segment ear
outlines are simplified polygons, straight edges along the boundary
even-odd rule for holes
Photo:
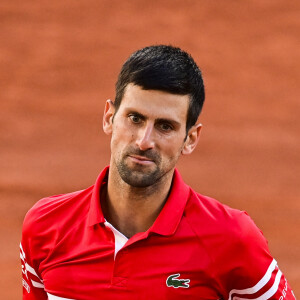
[[[108,99],[106,102],[104,111],[103,120],[103,130],[105,133],[105,134],[109,135],[112,133],[112,129],[113,117],[115,112],[115,108],[114,103],[110,100]]]
[[[193,151],[195,149],[200,137],[200,132],[202,128],[202,124],[197,124],[190,128],[190,129],[188,132],[184,145],[182,150],[182,154],[185,155],[191,154]]]

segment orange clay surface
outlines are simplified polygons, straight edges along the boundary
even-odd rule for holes
[[[114,97],[114,84],[121,66],[131,52],[144,46],[161,43],[177,45],[191,53],[203,71],[206,87],[207,99],[200,120],[204,126],[200,143],[192,156],[181,158],[179,168],[186,182],[198,191],[249,213],[268,239],[270,250],[288,279],[296,295],[300,296],[300,75],[300,2],[283,0],[223,1],[188,1],[97,0],[33,1],[5,0],[0,2],[0,233],[0,300],[21,299],[21,270],[18,250],[24,213],[41,197],[82,189],[93,184],[99,171],[108,164],[110,155],[109,140],[102,132],[102,116],[105,100]]]

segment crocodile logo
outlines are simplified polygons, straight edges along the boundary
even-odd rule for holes
[[[178,279],[179,276],[180,278],[180,273],[176,273],[178,274],[173,274],[168,277],[166,281],[166,285],[169,287],[178,288],[189,288],[189,285],[190,279]]]

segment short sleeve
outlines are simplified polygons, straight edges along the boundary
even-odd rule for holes
[[[20,246],[20,255],[22,270],[23,299],[24,300],[39,300],[48,299],[47,294],[44,289],[44,286],[42,277],[39,273],[39,264],[41,257],[38,245],[35,242],[35,237],[37,229],[35,225],[34,216],[29,212],[26,216],[24,222],[22,232],[22,236]]]
[[[231,257],[232,264],[229,278],[227,278],[228,290],[228,300],[258,299],[261,300],[273,299],[282,300],[295,300],[295,297],[284,275],[279,268],[276,260],[271,255],[269,251],[267,242],[262,233],[246,213],[242,213],[243,215],[239,222],[239,226],[237,226],[239,234],[235,236],[232,249],[229,254]]]

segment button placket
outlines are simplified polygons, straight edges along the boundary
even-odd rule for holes
[[[127,255],[126,256],[127,250],[123,248],[117,252],[117,253],[115,257],[113,269],[113,272],[111,280],[111,285],[116,286],[121,288],[125,288],[127,287],[128,269],[126,262],[128,260]]]

